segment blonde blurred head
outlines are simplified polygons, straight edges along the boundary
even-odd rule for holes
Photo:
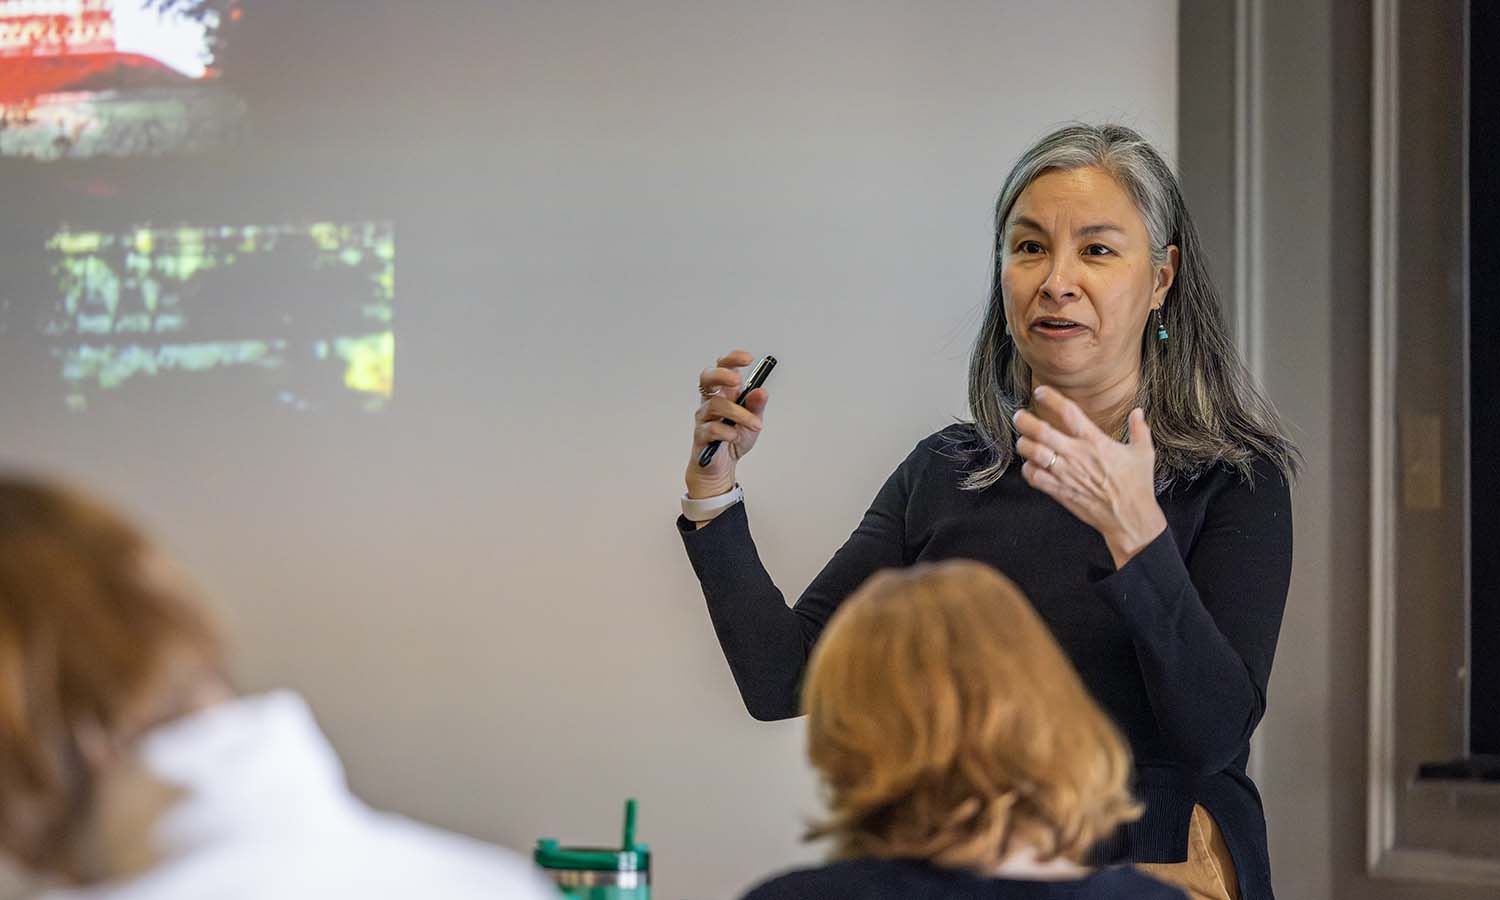
[[[843,604],[822,635],[813,655],[803,694],[810,760],[822,775],[831,815],[808,835],[832,838],[838,857],[922,858],[946,867],[988,872],[1014,854],[1081,863],[1094,843],[1142,812],[1127,791],[1131,764],[1126,744],[1092,698],[1020,590],[1006,578],[976,562],[947,562],[879,573]]]

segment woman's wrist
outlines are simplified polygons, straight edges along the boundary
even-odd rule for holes
[[[1104,536],[1116,569],[1122,568],[1142,550],[1158,538],[1166,529],[1168,523],[1159,505],[1153,500],[1150,509],[1146,511],[1138,522],[1129,527],[1122,527]]]
[[[691,485],[687,486],[684,496],[689,499],[698,500],[708,500],[730,493],[738,486],[736,482],[731,482],[727,485]]]
[[[685,480],[685,496],[690,499],[709,499],[722,496],[733,491],[739,485],[732,470],[727,473],[727,477],[714,476],[705,478],[703,474],[692,471],[691,467]],[[690,465],[696,466],[696,461]]]
[[[683,495],[681,502],[683,516],[689,520],[702,525],[712,520],[727,509],[743,500],[743,491],[737,483],[729,491],[706,497],[693,497],[690,492]]]

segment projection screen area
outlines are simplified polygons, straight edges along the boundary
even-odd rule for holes
[[[1065,9],[997,3],[386,2],[362,0],[0,0],[0,465],[87,485],[144,521],[195,577],[229,624],[239,686],[302,690],[345,760],[354,789],[372,802],[528,852],[542,835],[581,845],[614,839],[621,801],[636,796],[663,897],[731,897],[761,875],[822,852],[799,838],[819,806],[797,723],[755,723],[742,708],[675,529],[701,368],[732,347],[777,355],[765,436],[740,471],[761,555],[792,600],[849,533],[887,475],[922,437],[965,414],[964,366],[988,291],[993,204],[1004,174],[1024,146],[1068,119],[1125,121],[1172,155],[1176,98],[1176,3],[1073,2]]]

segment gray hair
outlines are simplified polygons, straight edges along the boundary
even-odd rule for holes
[[[1301,459],[1276,411],[1259,390],[1224,327],[1217,291],[1208,272],[1200,242],[1176,177],[1159,153],[1135,131],[1125,126],[1073,124],[1051,133],[1022,154],[1006,179],[996,206],[993,282],[987,311],[969,365],[969,402],[978,442],[959,448],[971,463],[962,487],[979,491],[997,483],[1015,459],[1014,413],[1030,401],[1031,372],[1007,332],[1000,273],[1005,229],[1018,196],[1039,176],[1050,171],[1098,168],[1110,174],[1127,192],[1146,223],[1154,265],[1165,263],[1172,244],[1179,249],[1179,267],[1158,314],[1171,337],[1166,342],[1156,339],[1154,322],[1141,335],[1141,378],[1136,402],[1146,413],[1156,451],[1156,490],[1165,491],[1177,480],[1191,480],[1213,466],[1227,464],[1249,480],[1257,457],[1273,462],[1290,484]],[[1115,436],[1123,439],[1127,427],[1122,417]]]

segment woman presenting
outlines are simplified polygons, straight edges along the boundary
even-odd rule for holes
[[[1098,850],[1101,858],[1126,860],[1203,898],[1271,898],[1264,819],[1258,793],[1245,771],[1250,737],[1265,711],[1265,693],[1289,583],[1292,539],[1289,490],[1298,456],[1273,408],[1259,393],[1221,323],[1218,299],[1175,176],[1153,147],[1124,126],[1061,128],[1026,151],[1006,179],[997,206],[992,298],[969,365],[970,422],[924,438],[888,479],[853,534],[790,609],[756,555],[735,467],[762,431],[768,393],[757,389],[740,408],[733,401],[751,355],[736,351],[703,372],[680,529],[731,670],[750,714],[763,721],[794,716],[809,652],[835,608],[876,570],[950,558],[971,558],[997,567],[1025,591],[1095,697],[1127,736],[1135,761],[1134,789],[1147,811]],[[708,467],[697,456],[714,439],[725,443]]]

